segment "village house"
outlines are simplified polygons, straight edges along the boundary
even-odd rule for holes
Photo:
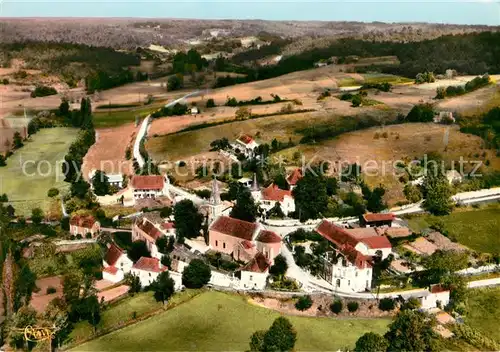
[[[361,292],[371,288],[372,276],[372,261],[374,256],[378,256],[383,260],[391,253],[392,247],[387,237],[378,235],[375,229],[360,228],[356,229],[345,229],[325,220],[316,228],[316,232],[333,244],[334,249],[328,252],[321,258],[323,266],[320,276],[332,284],[337,289],[344,292]]]
[[[359,223],[360,221],[360,226],[365,227],[376,227],[387,226],[391,227],[393,222],[396,217],[393,213],[368,213],[360,216]]]
[[[127,257],[126,252],[113,243],[109,245],[109,246],[105,256],[103,260],[103,272],[102,270],[103,279],[116,283],[122,281],[126,273],[130,272],[133,262]]]
[[[155,198],[165,196],[169,197],[169,181],[167,175],[147,175],[143,176],[139,175],[136,175],[131,178],[130,186],[133,191],[134,199],[149,198]]]
[[[123,188],[123,183],[124,179],[122,174],[121,173],[117,174],[105,174],[108,179],[108,183],[109,185],[120,189]],[[91,181],[97,171],[94,169],[88,174],[89,179]],[[91,185],[92,187],[92,182]]]
[[[130,273],[140,278],[139,279],[142,287],[146,287],[152,284],[156,280],[160,273],[167,271],[167,267],[161,264],[161,260],[157,258],[141,257],[132,267]]]
[[[241,136],[236,140],[236,143],[233,147],[238,150],[248,158],[253,157],[255,154],[255,150],[259,145],[253,138],[245,134]]]
[[[89,232],[91,237],[95,237],[99,233],[100,229],[100,223],[93,216],[89,215],[76,215],[71,218],[70,223],[70,233],[73,235],[80,235],[85,238]]]
[[[270,261],[261,253],[257,253],[247,264],[240,269],[240,289],[249,289],[262,290],[266,287],[268,274],[269,274],[269,269],[271,265]]]
[[[290,188],[290,190],[293,190],[296,186],[298,182],[303,176],[302,169],[298,168],[297,168],[292,171],[292,172],[287,178],[287,183],[289,184]]]
[[[281,253],[281,237],[273,232],[262,229],[260,224],[256,223],[252,223],[225,216],[220,216],[211,226],[209,230],[209,245],[213,250],[230,255],[237,260],[246,261],[249,257],[253,257],[260,252],[272,263],[275,257]]]
[[[427,310],[437,308],[443,308],[449,304],[450,298],[450,291],[438,284],[436,285],[432,285],[429,290],[415,292],[401,293],[402,298],[406,300],[412,298],[416,298],[420,303],[420,309]]]
[[[268,211],[274,207],[277,202],[280,206],[282,211],[286,215],[295,211],[295,202],[291,190],[284,190],[280,189],[276,184],[272,184],[265,188],[260,191],[256,191],[252,189],[252,195],[255,201],[264,211]]]
[[[156,241],[161,237],[166,236],[175,236],[175,228],[172,222],[167,221],[159,223],[151,221],[146,216],[141,218],[137,218],[132,227],[132,241],[142,241],[146,242],[146,245],[152,256],[159,259],[163,256],[158,250],[156,245]]]

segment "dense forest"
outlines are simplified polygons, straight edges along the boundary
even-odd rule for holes
[[[439,73],[444,73],[446,69],[454,69],[460,74],[479,74],[500,72],[500,33],[494,32],[482,32],[484,33],[444,36],[436,39],[417,42],[384,42],[366,41],[346,38],[337,40],[328,47],[314,49],[283,58],[277,65],[246,69],[247,76],[246,81],[258,80],[276,77],[291,72],[313,68],[315,62],[335,57],[341,59],[348,56],[371,57],[395,55],[401,61],[400,65],[358,68],[358,70],[372,69],[413,78],[420,72],[429,71]],[[254,60],[260,56],[253,49],[245,59],[245,52],[236,57],[237,62]],[[226,77],[221,79],[218,86],[230,85],[230,81]],[[269,49],[263,47],[257,50],[265,54]],[[243,83],[241,78],[237,78],[234,83]]]
[[[92,80],[99,76],[99,83],[93,83],[93,89],[104,89],[121,84],[125,79],[131,81],[138,78],[127,71],[128,66],[136,66],[140,64],[140,57],[135,54],[116,51],[112,48],[88,46],[81,44],[46,42],[25,42],[0,44],[0,66],[9,67],[12,58],[23,60],[27,68],[38,69],[49,73],[60,74],[71,87],[79,80],[88,78]],[[115,84],[108,82],[115,78],[119,83]]]

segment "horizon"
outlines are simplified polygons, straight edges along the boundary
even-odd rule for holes
[[[72,0],[46,1],[37,0],[21,1],[4,0],[0,5],[0,18],[7,19],[35,18],[40,19],[124,19],[191,20],[224,20],[241,21],[245,20],[266,21],[329,22],[356,22],[367,23],[380,22],[389,24],[394,23],[402,23],[415,24],[422,23],[457,25],[477,25],[500,26],[500,1],[482,0],[474,2],[457,0],[409,2],[373,1],[340,0],[332,1],[307,1],[301,0],[264,2],[266,1],[242,2],[204,0],[183,2],[159,1],[141,3],[110,1],[102,3],[88,2],[76,2]],[[165,12],[165,16],[157,15]]]

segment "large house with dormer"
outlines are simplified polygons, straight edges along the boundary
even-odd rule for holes
[[[75,236],[79,235],[85,238],[88,233],[91,237],[95,237],[99,233],[100,229],[100,222],[95,219],[92,215],[74,215],[70,220],[70,233]]]
[[[326,252],[321,259],[323,267],[320,272],[320,276],[330,283],[338,290],[344,292],[360,292],[371,289],[373,257],[378,255],[381,259],[385,259],[391,253],[392,247],[386,236],[380,236],[375,229],[371,228],[346,229],[325,220],[316,227],[316,232],[332,244],[332,250]]]
[[[286,190],[280,189],[276,184],[270,184],[269,186],[260,190],[256,190],[252,189],[252,195],[255,201],[264,211],[268,211],[274,207],[277,203],[280,205],[282,212],[286,215],[295,211],[295,202],[291,190]]]
[[[121,281],[124,279],[124,275],[130,271],[133,265],[133,263],[128,257],[125,251],[113,243],[108,246],[109,247],[103,260],[103,279],[116,283]]]
[[[149,198],[156,198],[164,196],[169,197],[169,181],[167,175],[136,175],[132,177],[130,184],[130,188],[132,189],[134,199]]]

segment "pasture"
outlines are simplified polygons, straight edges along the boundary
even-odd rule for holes
[[[495,204],[479,209],[470,209],[464,210],[458,209],[451,214],[446,216],[437,217],[425,215],[413,217],[408,221],[411,229],[415,231],[420,231],[425,228],[437,220],[444,224],[444,229],[448,230],[449,236],[453,236],[458,242],[476,251],[495,254],[500,253],[500,208]]]
[[[52,128],[50,129],[43,129],[24,142],[24,146],[15,152],[7,161],[7,166],[0,168],[0,193],[6,193],[10,201],[15,208],[18,215],[30,215],[32,208],[39,207],[46,211],[50,210],[53,200],[47,196],[47,192],[50,188],[67,189],[70,184],[64,183],[64,177],[61,172],[61,161],[63,161],[71,143],[76,139],[79,130],[71,128]]]
[[[247,350],[251,334],[257,330],[268,328],[279,313],[249,303],[241,296],[216,292],[206,292],[177,307],[125,328],[111,333],[74,348],[75,351],[108,351],[141,350],[145,345],[150,350],[167,350],[240,351]],[[358,337],[366,332],[371,331],[383,334],[387,328],[389,319],[335,319],[329,318],[288,316],[297,331],[297,342],[294,348],[298,351],[327,350],[331,351],[353,346]]]

